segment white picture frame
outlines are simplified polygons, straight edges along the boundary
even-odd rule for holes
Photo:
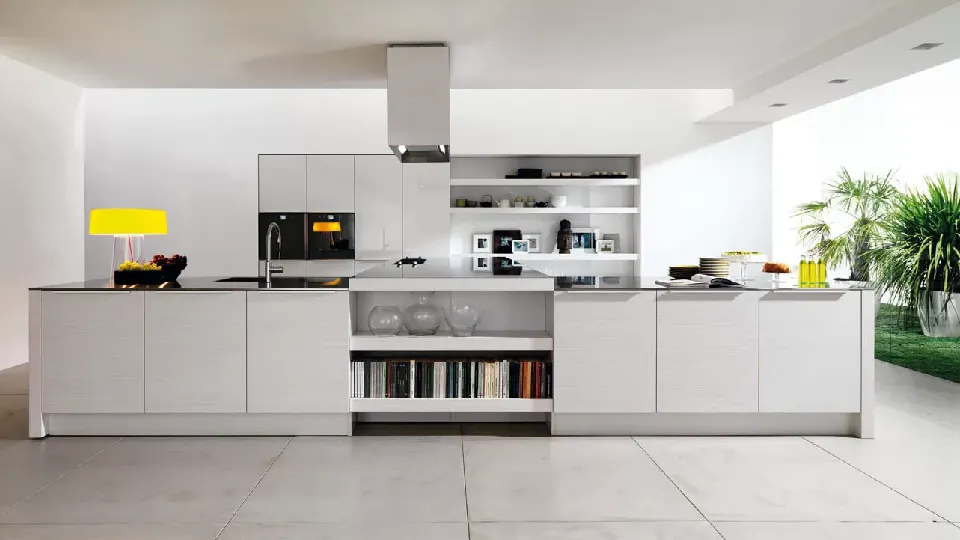
[[[601,239],[596,242],[598,254],[611,254],[615,253],[615,240],[607,240]]]
[[[597,241],[601,239],[600,229],[596,228],[579,228],[573,227],[571,231],[573,235],[573,242],[572,253],[597,253]]]
[[[475,257],[471,257],[472,261],[472,268],[474,272],[492,272],[492,257]]]
[[[528,240],[528,253],[541,253],[541,235],[538,233],[532,233],[530,234],[523,234],[522,236],[523,240]]]
[[[477,233],[473,235],[472,253],[492,253],[493,236],[492,233]]]
[[[529,246],[529,240],[525,239],[519,240],[512,240],[512,253],[517,254],[523,254],[530,253]]]

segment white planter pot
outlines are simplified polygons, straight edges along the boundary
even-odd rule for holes
[[[937,338],[949,337],[953,338],[960,337],[960,293],[954,293],[947,302],[947,293],[941,292],[933,292],[922,296],[918,308],[918,315],[924,335]]]

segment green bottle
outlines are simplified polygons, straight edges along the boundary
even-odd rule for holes
[[[827,267],[825,261],[821,256],[817,263],[817,282],[819,287],[823,287],[827,282]]]

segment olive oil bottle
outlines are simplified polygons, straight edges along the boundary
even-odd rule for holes
[[[805,255],[801,255],[801,260],[799,266],[799,288],[805,288],[809,286],[810,279],[809,274],[810,267],[810,263],[808,260],[807,255],[803,254]]]
[[[825,287],[827,282],[827,266],[822,256],[817,262],[817,275],[816,280],[818,284],[817,286],[821,288]]]

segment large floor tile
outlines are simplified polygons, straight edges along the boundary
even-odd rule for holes
[[[650,521],[701,520],[701,516],[630,438],[529,438],[512,439],[464,440],[464,448],[469,512],[471,521],[609,521],[646,520]]]
[[[385,524],[330,523],[263,524],[244,523],[231,523],[218,540],[380,540],[384,539],[395,540],[468,540],[467,523],[395,523]]]
[[[0,441],[0,514],[32,495],[48,484],[116,442],[116,439],[93,438],[73,439],[50,438],[37,441]]]
[[[235,521],[261,523],[306,522],[462,522],[467,519],[460,437],[356,437],[352,438],[296,438],[289,446],[238,513]]]
[[[29,434],[28,425],[29,421],[27,408],[6,416],[0,417],[0,441],[17,440],[29,440]]]
[[[677,484],[708,519],[736,521],[933,521],[935,516],[806,441],[799,438],[642,438],[637,441]]]
[[[4,540],[173,540],[214,540],[222,527],[222,524],[131,524],[41,525],[37,524],[25,525],[0,525],[0,537]]]
[[[722,540],[711,525],[704,521],[699,522],[628,522],[530,523],[515,522],[507,523],[470,523],[470,536],[471,540],[600,540]]]
[[[960,529],[947,523],[761,523],[728,522],[715,524],[726,540],[872,540],[960,540]]]
[[[123,440],[0,517],[1,522],[13,523],[226,523],[288,441],[282,438],[247,439],[239,438],[200,438],[190,439],[168,438],[136,438]]]

